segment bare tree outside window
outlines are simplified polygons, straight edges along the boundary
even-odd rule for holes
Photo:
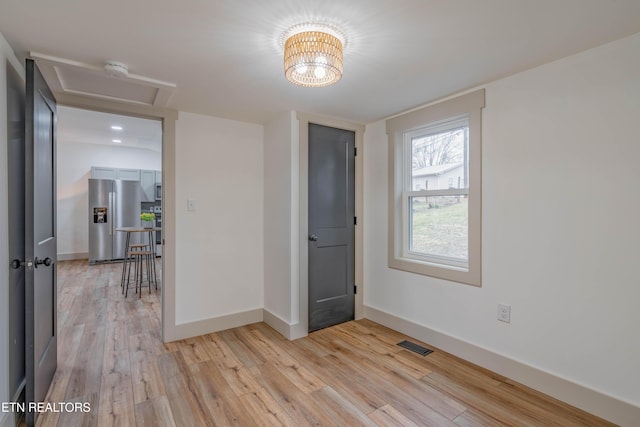
[[[412,168],[415,170],[436,165],[458,163],[464,162],[464,154],[463,145],[459,141],[464,138],[465,128],[461,128],[439,133],[412,140]]]

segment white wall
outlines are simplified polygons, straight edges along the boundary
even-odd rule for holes
[[[640,34],[494,82],[486,86],[486,107],[483,111],[483,271],[481,288],[443,281],[387,268],[388,150],[384,122],[368,124],[365,135],[365,305],[515,360],[640,407],[640,341],[637,328],[640,324],[640,282],[637,265],[640,259],[640,228],[637,223],[640,210],[638,121],[640,113]],[[512,305],[510,325],[496,320],[498,302]]]
[[[176,325],[259,309],[263,307],[263,126],[188,113],[180,112],[176,128]],[[196,212],[187,211],[187,199],[194,199],[196,206]]]
[[[298,239],[297,204],[298,132],[295,112],[288,112],[265,126],[264,145],[264,222],[266,226],[264,232],[264,309],[288,326],[298,322],[299,313],[298,306]],[[277,323],[271,326],[277,327]]]
[[[9,255],[8,240],[9,236],[8,229],[8,195],[7,132],[7,67],[12,66],[24,77],[24,69],[15,56],[12,50],[0,32],[0,260],[4,260],[0,264],[0,402],[10,402],[9,379],[9,309],[8,305],[9,299]],[[13,417],[8,413],[0,413],[0,426],[11,425]]]
[[[58,256],[81,256],[88,252],[88,182],[91,166],[97,166],[142,169],[161,170],[162,156],[160,152],[144,149],[114,145],[105,145],[74,141],[58,140],[57,153],[58,168],[57,173],[57,210]],[[65,126],[64,121],[58,126]]]

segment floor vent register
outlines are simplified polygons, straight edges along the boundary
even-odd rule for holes
[[[397,345],[407,349],[423,356],[427,356],[429,354],[433,352],[433,350],[431,350],[415,343],[405,340],[401,342],[397,344]]]

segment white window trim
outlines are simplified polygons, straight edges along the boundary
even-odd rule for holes
[[[485,105],[485,91],[482,89],[406,113],[387,120],[386,125],[389,142],[389,231],[388,265],[392,268],[481,287],[481,110]],[[404,186],[407,167],[404,154],[406,134],[429,125],[453,119],[467,114],[469,123],[469,181],[468,196],[469,216],[468,221],[469,255],[467,268],[462,264],[457,266],[448,259],[440,258],[448,264],[438,263],[438,257],[412,253],[403,249],[403,236],[408,236],[408,221],[402,221],[408,214],[408,197],[423,194],[419,191],[406,192]],[[464,189],[437,190],[444,195],[457,195],[463,193]],[[434,191],[424,191],[425,194],[434,195]]]

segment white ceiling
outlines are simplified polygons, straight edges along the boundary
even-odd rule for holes
[[[57,137],[58,141],[104,145],[116,147],[131,147],[158,152],[162,152],[162,125],[160,121],[112,114],[68,107],[58,106],[58,116]],[[114,130],[110,126],[120,126],[122,130]],[[112,142],[119,139],[120,143]]]
[[[175,109],[252,122],[263,123],[288,110],[297,110],[367,123],[425,103],[640,31],[640,0],[245,0],[241,1],[215,0],[144,0],[76,1],[1,0],[0,31],[20,57],[34,51],[100,68],[107,59],[127,64],[132,74],[176,85],[167,105]],[[310,21],[325,21],[341,27],[349,39],[345,52],[343,79],[334,86],[323,88],[298,88],[285,80],[278,37],[291,25]]]

